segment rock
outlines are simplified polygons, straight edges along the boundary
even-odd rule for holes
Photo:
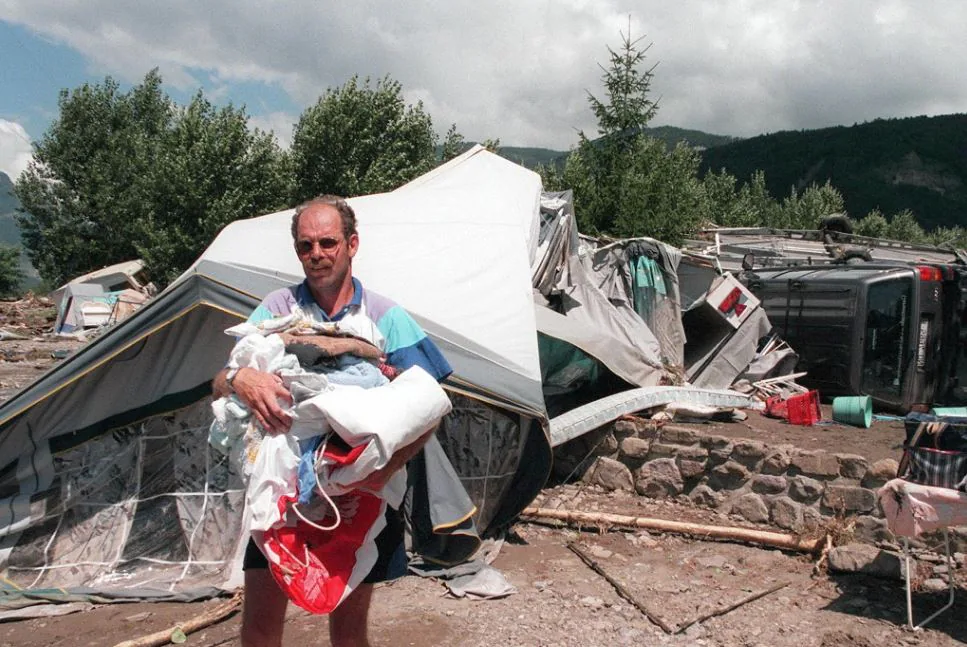
[[[700,439],[701,446],[707,449],[709,453],[709,457],[716,462],[723,462],[728,459],[731,454],[733,446],[732,440],[726,437],[711,435],[705,436]]]
[[[803,520],[803,532],[811,532],[820,528],[823,523],[823,518],[819,511],[814,508],[808,507],[802,507]]]
[[[734,461],[729,460],[724,463],[713,468],[710,473],[709,480],[709,485],[715,489],[736,489],[742,486],[748,479],[750,475],[748,470],[742,465]],[[715,450],[710,450],[711,455]]]
[[[787,486],[787,482],[785,478],[780,476],[758,474],[753,477],[751,485],[753,491],[762,494],[779,494],[785,492]]]
[[[660,437],[663,442],[679,444],[680,445],[692,445],[698,443],[700,438],[699,434],[692,430],[687,428],[674,425],[666,425],[661,432]]]
[[[869,461],[865,457],[851,454],[834,454],[839,462],[840,468],[839,472],[842,477],[850,479],[862,480],[870,469]]]
[[[662,458],[643,464],[636,474],[635,483],[635,490],[642,495],[654,498],[662,498],[682,493],[684,485],[682,477],[673,459],[667,458]]]
[[[618,451],[618,442],[611,428],[603,428],[585,435],[586,442],[591,450],[592,456],[611,456]]]
[[[722,569],[729,566],[727,559],[723,556],[719,555],[712,555],[696,558],[694,561],[695,564],[704,568]]]
[[[604,608],[605,604],[603,600],[599,598],[591,596],[582,597],[579,601],[581,605],[594,609],[599,609]]]
[[[648,457],[649,460],[663,458],[672,458],[677,455],[677,453],[680,448],[678,446],[665,443],[652,442]]]
[[[798,532],[803,528],[804,522],[802,506],[786,496],[782,496],[774,499],[771,504],[770,517],[773,523],[779,527],[784,529]]]
[[[608,490],[634,490],[634,481],[630,469],[619,461],[605,457],[598,457],[583,476],[581,480],[591,484],[598,485]]]
[[[532,583],[534,588],[541,592],[549,588],[554,584],[553,580],[539,580]]]
[[[791,467],[806,475],[832,477],[838,476],[839,472],[839,462],[835,456],[819,450],[813,451],[801,451],[791,456],[790,468]]]
[[[759,495],[752,493],[747,493],[737,498],[732,504],[731,509],[732,513],[738,514],[747,520],[754,523],[761,523],[769,520],[769,509]]]
[[[948,564],[938,564],[932,567],[932,572],[936,575],[944,575],[949,572],[949,568]]]
[[[684,479],[691,479],[700,476],[706,472],[707,460],[700,461],[683,459],[679,456],[677,463],[681,474]]]
[[[628,541],[638,548],[654,548],[660,543],[652,537],[648,532],[643,530],[636,534],[628,535]]]
[[[606,559],[611,558],[614,554],[613,552],[603,547],[597,545],[593,545],[588,549],[588,553],[595,557],[602,559]]]
[[[857,486],[835,485],[827,485],[823,497],[823,505],[831,510],[858,513],[866,513],[872,511],[877,503],[874,491]]]
[[[647,440],[635,437],[625,437],[620,444],[620,454],[633,459],[643,460],[647,458],[651,446],[651,442]]]
[[[920,588],[926,592],[939,592],[946,591],[949,587],[948,583],[942,579],[938,578],[930,578],[922,581]]]
[[[789,494],[795,500],[805,503],[812,503],[819,499],[824,490],[824,485],[819,481],[803,476],[796,476],[789,479]]]
[[[760,469],[763,474],[776,475],[783,474],[790,465],[791,459],[788,451],[781,448],[773,448],[768,452],[763,461]]]
[[[888,481],[896,477],[898,468],[898,462],[890,458],[875,461],[862,480],[862,486],[870,489],[874,489],[878,488]]]
[[[895,537],[889,529],[888,524],[885,519],[878,518],[867,515],[856,517],[854,533],[857,540],[869,543],[890,543],[895,541]]]
[[[838,546],[831,549],[828,555],[828,563],[831,571],[846,573],[859,573],[892,579],[903,579],[903,559],[900,554],[882,550],[870,544],[854,543],[843,546]]]
[[[649,439],[657,437],[659,427],[652,421],[642,418],[626,418],[616,422],[613,426],[614,432],[617,437],[622,437],[635,436],[640,438]]]
[[[712,508],[718,507],[725,497],[720,493],[705,485],[698,485],[690,492],[688,496],[691,501],[696,504]]]
[[[754,468],[765,456],[767,451],[765,445],[759,441],[749,440],[741,440],[734,444],[731,456],[732,459],[750,468]]]

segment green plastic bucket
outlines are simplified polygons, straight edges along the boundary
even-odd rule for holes
[[[938,417],[950,416],[951,417],[967,417],[967,407],[938,407],[931,409],[930,413]]]
[[[834,398],[832,408],[832,417],[834,421],[861,427],[869,428],[872,422],[872,402],[870,396],[845,396]]]

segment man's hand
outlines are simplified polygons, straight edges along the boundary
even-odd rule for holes
[[[292,422],[291,417],[283,411],[279,403],[280,399],[291,404],[293,399],[279,376],[247,367],[239,369],[232,383],[232,387],[240,400],[248,407],[259,423],[265,430],[271,433],[284,433],[288,431]]]

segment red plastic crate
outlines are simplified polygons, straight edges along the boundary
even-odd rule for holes
[[[786,400],[787,418],[790,424],[801,425],[812,425],[821,420],[822,416],[818,391],[810,389],[807,393],[790,397]]]

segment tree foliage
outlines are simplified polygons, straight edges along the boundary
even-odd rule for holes
[[[143,257],[154,279],[164,283],[183,271],[201,252],[225,223],[282,207],[291,189],[285,159],[271,135],[249,130],[245,110],[230,107],[215,109],[199,92],[187,107],[178,107],[161,89],[162,78],[155,69],[127,93],[112,79],[60,92],[59,115],[35,147],[34,161],[17,181],[16,190],[24,211],[18,218],[28,255],[44,281],[55,286],[75,276],[120,261]]]
[[[304,111],[294,129],[291,153],[295,185],[294,199],[298,202],[325,193],[352,196],[389,191],[428,171],[437,163],[435,147],[437,138],[433,130],[431,118],[424,110],[422,103],[407,105],[402,97],[402,85],[386,76],[373,86],[367,77],[361,82],[355,76],[342,86],[329,89],[315,104]]]
[[[586,232],[625,236],[647,235],[674,243],[693,227],[700,211],[702,195],[697,176],[699,158],[692,149],[681,145],[669,151],[663,142],[646,135],[644,130],[658,108],[648,97],[654,68],[643,69],[647,48],[639,48],[640,39],[633,39],[630,30],[622,35],[622,44],[617,52],[609,47],[609,65],[603,68],[604,99],[600,99],[589,92],[589,103],[598,123],[599,138],[592,140],[580,132],[578,147],[568,157],[562,173],[561,184],[574,190],[576,211],[580,228]],[[551,169],[544,169],[545,179],[556,183],[558,179]]]
[[[20,293],[21,285],[25,277],[23,270],[20,265],[20,249],[12,245],[0,244],[0,296],[6,297],[18,295]]]

